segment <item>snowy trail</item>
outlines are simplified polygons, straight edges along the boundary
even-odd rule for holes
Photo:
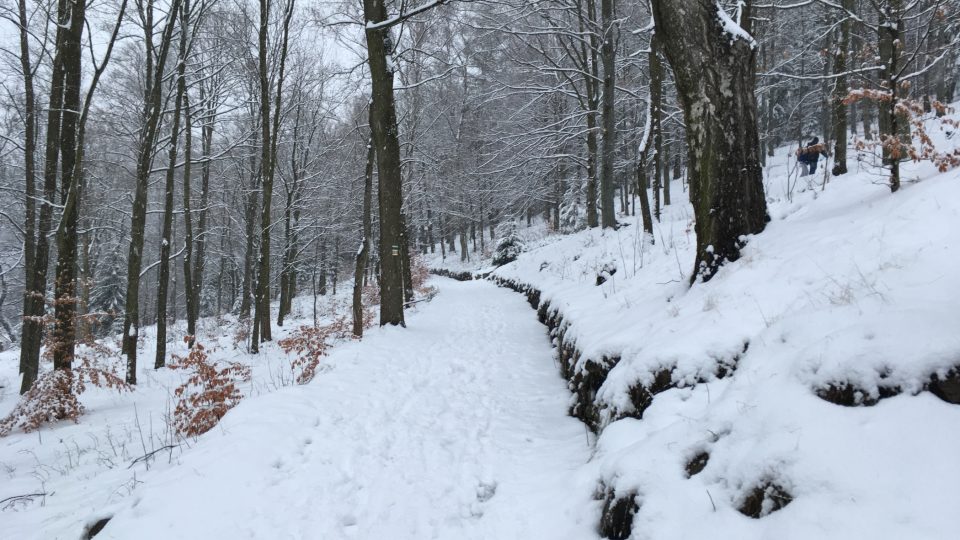
[[[594,539],[598,509],[591,492],[594,477],[585,465],[591,454],[583,424],[565,415],[570,396],[556,370],[548,338],[522,297],[484,282],[461,283],[437,279],[441,294],[410,317],[407,329],[372,330],[363,341],[340,346],[325,363],[331,367],[312,383],[245,401],[225,418],[218,432],[210,433],[184,455],[180,466],[150,473],[135,494],[136,500],[124,504],[98,538],[433,539]]]

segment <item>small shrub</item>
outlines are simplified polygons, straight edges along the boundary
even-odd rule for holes
[[[232,340],[233,342],[233,348],[236,349],[243,347],[247,342],[250,336],[251,323],[249,318],[243,318],[238,321],[236,327]]]
[[[411,269],[411,274],[410,279],[414,290],[418,293],[423,293],[429,288],[426,283],[430,276],[430,271],[427,265],[419,255],[411,255],[410,265]]]
[[[0,421],[0,436],[6,436],[19,426],[25,432],[31,432],[50,422],[62,420],[71,420],[76,423],[85,410],[74,389],[76,377],[72,370],[54,370],[40,375],[28,392],[23,395],[20,401],[9,415]]]
[[[211,430],[229,410],[238,404],[243,397],[236,385],[237,381],[250,381],[251,374],[248,366],[235,362],[229,362],[221,367],[215,362],[210,360],[204,347],[197,342],[186,358],[174,356],[169,368],[188,370],[192,371],[187,381],[176,388],[174,394],[178,399],[174,412],[174,427],[183,436],[196,436]]]
[[[36,430],[48,423],[63,420],[71,420],[76,423],[85,410],[78,397],[85,391],[88,383],[96,387],[127,391],[131,390],[130,386],[110,368],[101,364],[96,356],[92,356],[88,353],[81,353],[75,359],[75,366],[69,370],[53,370],[39,376],[33,385],[9,414],[0,421],[0,437],[8,435],[17,427],[27,433]]]
[[[288,337],[278,341],[278,345],[288,354],[292,353],[297,356],[291,363],[291,370],[295,375],[295,384],[306,384],[314,378],[321,358],[325,356],[330,346],[336,341],[352,337],[352,323],[347,317],[340,317],[330,324],[322,326],[302,326]],[[368,316],[366,309],[364,315],[365,327],[368,321],[372,323],[372,313]]]
[[[509,220],[497,225],[496,232],[498,239],[493,260],[493,265],[500,266],[515,261],[524,250],[525,246],[522,238],[519,234],[518,228],[516,222]]]

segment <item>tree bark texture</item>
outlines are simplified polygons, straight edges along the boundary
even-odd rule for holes
[[[738,260],[745,236],[763,231],[768,218],[763,188],[755,93],[755,48],[753,40],[727,31],[722,21],[732,22],[714,0],[653,0],[652,4],[658,38],[663,46],[663,51],[672,68],[687,127],[690,196],[696,220],[697,252],[692,279],[709,280],[724,262]],[[748,12],[742,20],[750,21]]]
[[[603,228],[617,228],[617,222],[614,201],[616,142],[615,92],[616,70],[616,55],[615,46],[617,38],[617,25],[614,19],[613,9],[614,0],[601,0],[601,23],[603,27],[602,43],[603,85],[602,119],[603,125],[603,142],[602,167],[600,183],[601,215],[601,224]]]
[[[371,130],[378,163],[378,181],[380,229],[380,325],[404,325],[401,243],[402,176],[396,112],[393,84],[394,73],[390,57],[393,48],[389,28],[370,28],[371,24],[381,23],[387,19],[385,0],[363,0],[366,25],[365,33],[372,86],[372,99],[370,115]]]

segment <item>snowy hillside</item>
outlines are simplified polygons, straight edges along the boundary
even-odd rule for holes
[[[591,230],[567,237],[555,237],[495,272],[496,278],[538,300],[542,320],[550,323],[571,388],[577,395],[571,411],[600,432],[595,459],[610,503],[607,514],[636,539],[695,538],[909,538],[942,539],[953,537],[953,510],[960,502],[954,486],[960,484],[960,406],[960,289],[955,282],[960,247],[955,236],[960,217],[960,171],[939,174],[925,166],[909,167],[910,185],[892,196],[869,167],[832,180],[823,190],[820,176],[799,179],[799,186],[790,194],[784,154],[766,171],[772,221],[764,233],[750,239],[741,260],[727,266],[709,283],[688,287],[694,248],[690,212],[685,204],[671,206],[655,230],[655,245],[644,243],[637,217],[615,232]],[[626,515],[636,509],[631,529]]]

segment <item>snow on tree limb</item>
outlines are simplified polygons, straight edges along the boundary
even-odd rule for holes
[[[730,17],[719,3],[716,4],[717,16],[720,21],[722,30],[731,36],[731,43],[739,39],[741,39],[748,43],[751,48],[757,48],[757,43],[753,37],[747,32],[735,21]],[[738,7],[738,18],[740,11]]]
[[[422,5],[414,8],[406,12],[402,12],[395,16],[389,18],[383,21],[375,22],[369,22],[364,26],[368,30],[377,30],[389,28],[401,23],[410,18],[447,3],[450,0],[432,0]]]

